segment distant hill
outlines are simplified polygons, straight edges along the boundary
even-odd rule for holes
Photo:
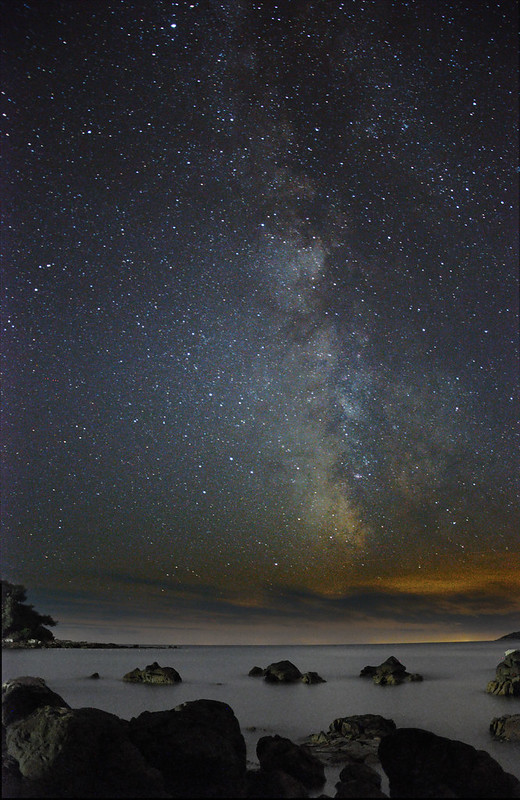
[[[510,640],[520,640],[520,632],[514,632],[503,636],[496,640],[497,641]]]

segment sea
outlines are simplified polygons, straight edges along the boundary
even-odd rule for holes
[[[232,708],[239,722],[246,742],[249,768],[257,767],[256,744],[261,736],[278,734],[300,744],[311,734],[326,730],[334,719],[355,714],[379,714],[394,721],[397,727],[418,727],[461,741],[488,752],[507,771],[520,778],[520,743],[494,741],[488,730],[493,717],[520,712],[520,704],[517,698],[489,695],[485,690],[506,650],[520,647],[520,641],[450,643],[293,646],[209,646],[181,645],[175,648],[79,649],[5,650],[2,662],[2,681],[24,675],[39,676],[72,707],[97,707],[127,720],[145,711],[170,709],[184,702],[204,698],[225,702]],[[316,671],[327,682],[320,684],[272,684],[247,675],[253,666],[267,667],[271,662],[289,659],[303,672]],[[392,654],[411,672],[423,674],[423,682],[404,683],[398,686],[377,686],[368,678],[359,678],[359,672],[365,665],[378,665]],[[183,681],[173,686],[149,686],[123,682],[122,675],[137,667],[142,668],[153,662],[176,668]],[[314,794],[325,793],[333,797],[341,766],[327,765],[327,784]],[[382,771],[384,792],[389,790],[386,777]],[[99,681],[89,677],[94,671],[100,673]]]

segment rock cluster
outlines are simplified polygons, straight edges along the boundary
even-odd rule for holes
[[[462,742],[449,739],[421,729],[411,728],[401,728],[382,739],[379,746],[379,759],[388,777],[391,797],[444,798],[450,797],[505,798],[519,797],[520,782],[507,772],[487,753]]]
[[[325,783],[324,765],[309,749],[280,736],[264,736],[258,741],[257,752],[260,768],[247,771],[245,742],[233,710],[226,703],[204,699],[184,703],[170,710],[143,713],[128,722],[102,710],[91,708],[72,709],[39,678],[26,677],[10,681],[3,686],[2,706],[4,727],[3,748],[3,795],[18,797],[303,797]]]
[[[493,738],[503,741],[511,741],[520,742],[520,714],[514,714],[512,715],[506,715],[499,717],[493,718],[490,724],[490,732]]]
[[[124,675],[123,680],[128,682],[154,684],[155,685],[170,685],[178,683],[182,681],[181,677],[177,671],[171,667],[161,667],[156,661],[142,669],[137,668]]]
[[[491,694],[510,696],[520,696],[520,650],[512,650],[507,652],[503,660],[497,665],[495,679],[491,680],[487,685],[486,691]]]
[[[354,715],[335,719],[329,726],[329,730],[313,734],[308,738],[307,743],[317,754],[332,763],[344,763],[346,760],[368,764],[377,764],[379,760],[377,756],[378,745],[382,738],[396,730],[396,726],[393,720],[385,718],[379,715],[366,714],[364,715]]]
[[[335,764],[340,763],[344,765],[339,775],[339,781],[336,785],[336,797],[386,797],[381,788],[381,776],[374,767],[379,765],[378,746],[383,737],[395,732],[396,726],[394,722],[379,715],[367,714],[337,718],[330,724],[328,732],[322,731],[309,737],[308,744],[313,751],[328,763]]]
[[[381,685],[397,685],[405,681],[413,682],[423,680],[423,676],[417,673],[413,674],[406,671],[406,667],[393,656],[391,656],[378,666],[365,666],[360,673],[360,677],[372,677],[374,683]]]
[[[306,797],[317,792],[325,782],[324,755],[334,753],[342,765],[335,797],[387,797],[381,790],[381,767],[389,777],[390,797],[455,797],[500,798],[520,797],[520,781],[506,773],[489,754],[462,743],[419,729],[396,728],[394,721],[372,714],[336,718],[325,733],[314,734],[304,746],[280,736],[262,736],[257,743],[258,769],[247,769],[245,742],[233,710],[226,703],[205,699],[186,702],[170,710],[142,713],[128,722],[96,708],[73,709],[40,678],[22,677],[4,683],[2,698],[3,740],[3,795],[13,797],[188,797],[275,798]],[[496,732],[518,729],[519,714],[493,720]]]
[[[316,684],[326,682],[315,672],[302,673],[291,661],[283,660],[279,662],[275,662],[264,668],[256,666],[249,671],[249,676],[256,677],[263,677],[267,682],[276,683],[293,683],[299,681],[308,684]]]
[[[128,722],[104,711],[93,708],[72,709],[40,679],[23,678],[10,681],[3,690],[3,715],[5,730],[3,757],[3,795],[19,797],[244,797],[246,790],[246,748],[239,724],[231,708],[223,702],[203,699],[185,703],[169,711],[146,712]]]

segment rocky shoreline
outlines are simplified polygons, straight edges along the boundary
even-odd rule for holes
[[[331,723],[329,731],[311,735],[303,745],[277,735],[261,736],[256,745],[257,767],[248,766],[245,741],[233,709],[226,703],[207,699],[191,700],[166,711],[144,712],[128,721],[96,708],[72,708],[40,678],[23,676],[6,682],[2,689],[2,726],[3,797],[155,797],[304,798],[324,788],[326,764],[342,765],[334,798],[389,797],[382,790],[381,771],[388,777],[390,797],[439,797],[520,798],[520,780],[505,771],[489,754],[457,740],[451,740],[422,729],[397,728],[393,720],[372,714],[338,718]]]
[[[2,684],[2,792],[5,797],[156,797],[307,798],[326,786],[326,768],[340,768],[334,798],[439,797],[520,798],[520,780],[505,771],[491,755],[468,744],[416,728],[398,728],[393,720],[372,713],[334,718],[328,730],[310,734],[301,745],[277,734],[260,736],[256,744],[257,767],[247,761],[246,746],[238,718],[227,703],[207,699],[191,700],[166,711],[144,712],[128,721],[97,708],[73,708],[40,677],[17,677]],[[396,658],[391,657],[377,667],[367,666],[360,671],[362,681],[369,677],[384,687],[423,677],[410,675]],[[291,661],[280,661],[263,668],[253,667],[248,674],[275,683],[324,682],[322,678],[311,681]],[[183,680],[175,668],[154,663],[121,676],[123,681],[167,686]],[[520,742],[520,713],[493,718],[488,731],[496,741]],[[508,651],[496,670],[507,686],[517,685],[520,651]],[[389,796],[383,791],[382,778],[386,774]]]

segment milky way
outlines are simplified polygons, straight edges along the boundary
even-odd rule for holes
[[[90,3],[29,2],[10,5],[4,46],[5,204],[3,247],[6,263],[4,436],[6,444],[4,547],[5,578],[25,583],[66,624],[136,620],[138,608],[173,626],[179,613],[208,632],[214,622],[315,620],[314,640],[345,639],[348,624],[368,625],[385,616],[378,634],[402,620],[401,636],[428,618],[432,633],[506,630],[518,609],[518,459],[518,225],[516,8],[513,2],[294,2]]]

